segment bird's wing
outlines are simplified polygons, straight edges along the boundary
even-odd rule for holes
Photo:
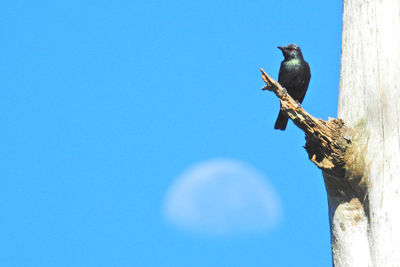
[[[308,63],[304,61],[305,64],[303,65],[305,69],[304,74],[300,76],[304,76],[298,79],[301,84],[303,89],[301,91],[301,96],[300,96],[298,101],[301,103],[303,101],[307,91],[311,76],[310,68]]]

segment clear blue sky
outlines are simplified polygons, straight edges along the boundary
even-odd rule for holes
[[[279,108],[278,100],[272,93],[261,91],[260,66],[276,78],[282,57],[276,46],[294,42],[300,46],[311,67],[312,77],[303,106],[315,116],[325,119],[336,116],[340,61],[341,29],[341,1],[255,1],[76,1],[34,1],[4,0],[0,6],[1,61],[0,66],[1,175],[0,184],[0,266],[183,266],[329,266],[331,262],[327,201],[321,173],[308,159],[304,148],[304,135],[290,122],[286,132],[272,130]],[[253,167],[275,191],[281,203],[282,217],[279,223],[267,231],[240,231],[225,235],[193,233],[169,222],[163,211],[168,190],[187,169],[216,158],[236,160]],[[211,199],[207,205],[221,204]]]

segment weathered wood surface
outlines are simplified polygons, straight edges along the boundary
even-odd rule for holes
[[[364,158],[366,164],[362,178],[368,183],[368,210],[369,222],[368,237],[370,250],[371,266],[400,266],[400,109],[400,0],[343,0],[343,10],[342,58],[339,96],[338,117],[342,118],[350,127],[357,127],[364,137],[360,139],[360,143],[365,143]],[[344,262],[335,266],[368,266],[366,265],[349,265]],[[336,257],[341,258],[340,254],[347,253],[345,249],[341,249]],[[346,232],[336,238],[344,238]]]

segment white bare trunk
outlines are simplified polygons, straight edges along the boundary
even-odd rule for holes
[[[350,222],[354,222],[354,216],[359,216],[359,210],[354,210],[354,206],[346,202],[339,204],[329,199],[330,210],[333,253],[334,262],[336,267],[349,266],[400,266],[400,0],[343,0],[343,9],[342,59],[339,96],[338,117],[344,119],[347,125],[358,128],[366,138],[364,140],[366,146],[363,152],[365,162],[363,179],[367,184],[367,193],[361,214],[361,219],[353,223],[349,223],[348,215],[354,215]],[[362,216],[364,211],[369,214]],[[350,250],[353,255],[347,255]]]
[[[337,196],[328,190],[329,215],[331,228],[333,265],[336,267],[359,266],[370,266],[369,246],[368,237],[368,221],[361,203],[357,198],[353,198],[346,201],[341,196]],[[324,174],[325,181],[329,181],[332,177],[325,173]],[[328,184],[326,188],[330,188]]]

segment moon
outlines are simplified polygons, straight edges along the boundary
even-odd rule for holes
[[[168,222],[178,228],[186,231],[203,234],[220,235],[244,233],[257,233],[269,231],[281,221],[282,215],[281,203],[278,195],[262,173],[246,163],[238,160],[219,158],[196,163],[184,170],[169,187],[165,196],[163,206],[163,215]]]

